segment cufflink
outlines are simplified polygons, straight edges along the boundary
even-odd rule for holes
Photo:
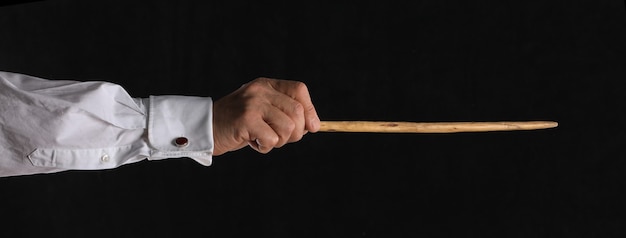
[[[179,137],[175,139],[173,143],[174,143],[174,145],[180,148],[181,148],[185,147],[189,145],[189,140],[185,137]]]

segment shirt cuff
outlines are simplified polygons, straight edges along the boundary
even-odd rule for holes
[[[211,165],[214,144],[213,140],[212,123],[212,99],[208,97],[174,96],[150,96],[148,104],[148,143],[152,149],[151,153],[150,160],[155,160],[171,158],[189,157],[201,164],[207,166]]]

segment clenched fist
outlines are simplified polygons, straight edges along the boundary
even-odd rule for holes
[[[264,78],[258,78],[244,85],[232,93],[216,101],[213,106],[213,117],[214,155],[220,155],[229,151],[233,151],[249,145],[260,153],[267,153],[274,148],[278,148],[288,143],[298,141],[308,132],[318,132],[320,121],[312,102],[306,85],[302,82]]]

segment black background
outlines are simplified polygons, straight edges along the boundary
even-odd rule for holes
[[[305,81],[322,120],[473,121],[504,120],[556,120],[559,128],[536,131],[433,135],[328,133],[309,134],[301,141],[262,155],[248,148],[214,158],[214,165],[206,168],[189,159],[145,161],[105,171],[69,171],[55,174],[0,178],[0,237],[15,237],[241,237],[624,237],[626,233],[626,160],[623,150],[626,137],[624,102],[626,19],[624,1],[457,1],[435,0],[411,1],[100,1],[50,0],[0,6],[0,70],[23,73],[51,79],[102,80],[121,84],[135,97],[169,94],[211,96],[216,100],[258,76]]]

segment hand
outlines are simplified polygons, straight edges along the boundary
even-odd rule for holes
[[[302,82],[264,78],[258,78],[244,85],[232,93],[216,101],[213,106],[213,116],[214,156],[239,149],[249,145],[259,153],[267,153],[274,148],[279,148],[288,143],[298,141],[308,132],[318,132],[320,121],[312,102],[306,85]]]

